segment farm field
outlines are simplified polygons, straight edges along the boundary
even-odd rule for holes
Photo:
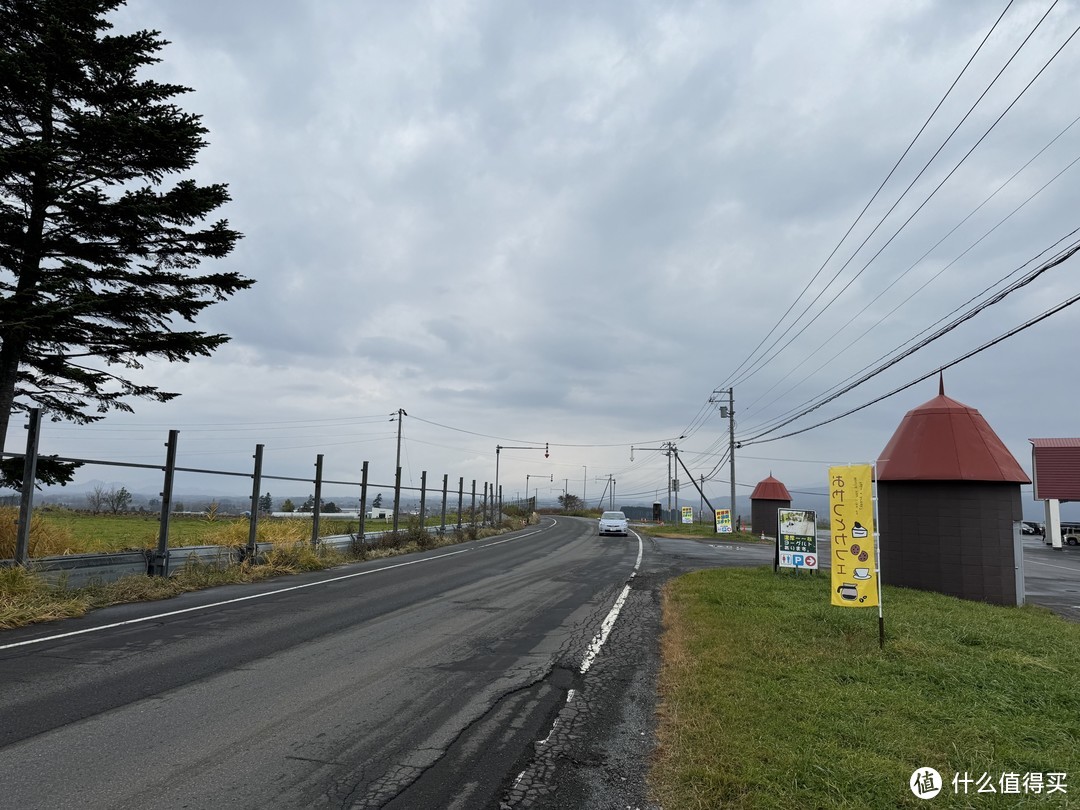
[[[63,510],[36,510],[32,521],[30,557],[38,557],[82,553],[107,552],[153,548],[158,543],[159,521],[157,514],[135,514],[99,515]],[[176,547],[212,544],[237,545],[247,542],[249,523],[246,517],[217,517],[211,520],[204,515],[175,515],[170,518],[169,546]],[[308,517],[282,518],[261,517],[258,524],[260,541],[304,540],[310,537],[311,523]],[[13,556],[17,510],[6,507],[0,510],[0,558]],[[322,516],[320,520],[320,536],[338,535],[358,531],[358,519]],[[392,527],[388,521],[373,520],[366,523],[366,532],[382,532]],[[401,527],[408,525],[403,518]]]

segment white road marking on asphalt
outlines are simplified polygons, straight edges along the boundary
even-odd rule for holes
[[[608,615],[603,622],[600,630],[589,645],[579,670],[581,674],[585,674],[592,665],[595,659],[606,640],[630,591],[630,586],[626,585]]]
[[[25,646],[141,623],[149,622],[175,616],[272,596],[350,579],[475,551],[482,550],[507,542],[535,535],[543,530],[540,530],[494,542],[424,558],[390,565],[304,584],[212,603],[94,627],[0,645],[0,651]]]
[[[547,744],[559,723],[559,719],[557,716],[554,721],[551,729],[546,737],[538,742],[539,745],[545,745]]]
[[[1080,567],[1056,564],[1045,563],[1036,561],[1031,561],[1025,560],[1023,565],[1041,565],[1047,567],[1059,568],[1075,572],[1080,570]]]

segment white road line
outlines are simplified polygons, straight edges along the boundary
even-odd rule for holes
[[[282,594],[285,593],[352,579],[394,569],[433,561],[474,551],[482,550],[514,540],[522,539],[541,533],[542,529],[540,530],[482,545],[382,567],[303,584],[192,607],[119,622],[0,645],[0,651],[131,625],[159,620],[170,617]]]
[[[1035,561],[1024,560],[1024,565],[1040,565],[1046,567],[1058,568],[1074,572],[1080,572],[1080,566],[1072,566],[1046,563]]]
[[[607,616],[602,623],[600,631],[594,636],[586,652],[579,670],[581,674],[585,674],[591,667],[607,639],[630,592],[630,587],[628,583],[624,588]],[[642,559],[643,545],[640,536],[635,533],[639,547],[637,559],[631,577],[636,576]]]
[[[594,637],[587,650],[579,670],[581,674],[585,674],[591,667],[607,638],[630,591],[630,586],[626,585],[608,615],[603,622],[600,630]]]

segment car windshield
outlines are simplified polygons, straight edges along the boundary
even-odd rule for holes
[[[621,512],[604,512],[601,519],[608,520],[624,520],[626,519],[625,515]]]

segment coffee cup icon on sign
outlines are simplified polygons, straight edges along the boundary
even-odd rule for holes
[[[851,536],[855,538],[865,538],[869,535],[868,530],[857,521],[855,521],[851,530]]]
[[[854,601],[858,599],[858,588],[856,584],[852,583],[844,583],[838,587],[837,590],[843,600],[850,601]]]

